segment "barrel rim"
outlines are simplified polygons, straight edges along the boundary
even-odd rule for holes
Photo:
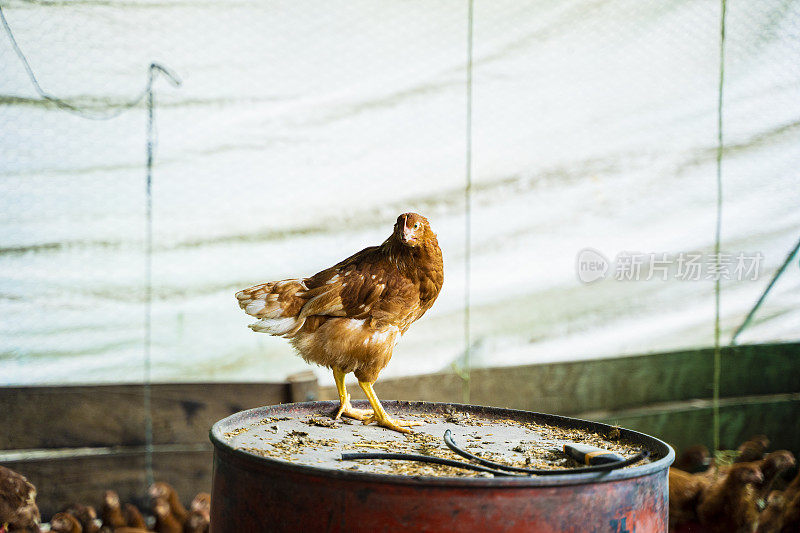
[[[606,483],[648,476],[666,471],[675,459],[675,452],[669,444],[655,437],[632,430],[603,423],[558,415],[523,410],[454,403],[415,401],[381,401],[385,408],[421,408],[425,410],[454,408],[466,412],[504,414],[536,418],[538,422],[566,427],[608,431],[616,427],[626,440],[640,442],[663,457],[647,464],[607,472],[523,477],[465,477],[409,476],[348,470],[338,470],[294,463],[233,448],[223,439],[221,426],[250,418],[255,413],[259,413],[258,418],[277,415],[271,412],[280,409],[285,413],[290,408],[294,410],[330,407],[331,412],[338,406],[338,402],[328,401],[318,401],[262,406],[235,413],[215,423],[209,432],[209,437],[214,447],[215,455],[223,453],[260,470],[274,470],[324,478],[395,485],[405,485],[460,488],[477,487],[495,488],[552,487],[593,483]],[[353,404],[367,404],[367,401],[354,401]]]

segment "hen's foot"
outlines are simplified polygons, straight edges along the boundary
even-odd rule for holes
[[[339,408],[334,417],[335,420],[337,420],[344,416],[358,420],[362,420],[373,415],[373,411],[370,409],[357,409],[352,407],[349,401],[341,404]]]
[[[373,414],[361,420],[364,425],[375,422],[380,426],[403,433],[412,433],[412,430],[408,429],[410,427],[423,425],[423,422],[417,421],[409,421],[397,419],[393,419],[389,416],[381,417],[377,417]]]

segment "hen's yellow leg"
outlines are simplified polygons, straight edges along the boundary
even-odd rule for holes
[[[361,420],[373,414],[372,410],[354,409],[350,403],[350,395],[346,392],[344,380],[346,374],[339,369],[333,367],[333,372],[340,400],[340,406],[334,418],[335,419],[339,419],[342,415],[359,420]]]
[[[409,421],[393,419],[386,413],[373,389],[371,382],[367,382],[359,381],[359,385],[364,392],[373,408],[374,414],[362,420],[364,424],[368,424],[374,421],[379,425],[403,433],[412,433],[408,426],[416,426],[424,424],[418,421]]]

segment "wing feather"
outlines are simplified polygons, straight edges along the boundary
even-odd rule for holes
[[[419,309],[419,290],[409,279],[399,274],[396,266],[380,253],[378,247],[369,247],[335,265],[308,278],[265,283],[241,291],[236,295],[242,308],[247,313],[260,319],[257,323],[250,325],[254,330],[291,338],[302,328],[310,317],[316,317],[309,326],[318,325],[328,317],[344,317],[359,320],[367,319],[372,327],[380,328],[394,324],[404,331],[417,317]]]

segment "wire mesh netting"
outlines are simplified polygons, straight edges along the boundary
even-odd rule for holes
[[[152,188],[153,213],[151,377],[156,380],[277,380],[306,367],[284,340],[251,333],[232,295],[236,290],[263,281],[312,274],[387,236],[398,213],[415,210],[428,216],[445,253],[445,286],[434,308],[405,335],[383,376],[439,371],[467,365],[491,366],[600,357],[712,345],[715,277],[721,277],[721,339],[726,343],[797,241],[800,227],[800,68],[800,1],[763,0],[729,6],[725,63],[722,256],[714,258],[720,9],[719,2],[475,2],[471,69],[468,73],[469,6],[467,2],[280,2],[84,1],[28,2],[3,0],[2,10],[44,91],[94,113],[112,113],[141,92],[153,60],[173,70],[183,81],[180,88],[155,80],[157,141]],[[0,38],[0,344],[0,380],[5,384],[140,381],[144,370],[146,284],[145,103],[108,120],[86,120],[38,96],[7,35]],[[797,339],[800,328],[800,274],[795,260],[775,286],[739,342]],[[464,204],[469,145],[471,150],[470,217]],[[469,333],[464,333],[465,294],[469,294]],[[468,75],[472,78],[472,106],[467,106]]]

